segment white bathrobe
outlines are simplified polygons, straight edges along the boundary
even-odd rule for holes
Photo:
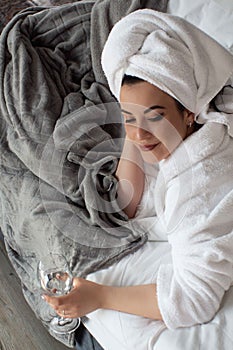
[[[224,294],[230,287],[233,281],[233,138],[228,134],[226,126],[213,122],[208,122],[201,129],[190,136],[182,143],[168,159],[160,162],[158,166],[148,166],[146,188],[135,219],[135,224],[143,226],[149,237],[148,243],[136,253],[130,255],[111,267],[88,276],[89,280],[112,285],[134,285],[156,282],[159,307],[164,322],[151,320],[141,317],[108,310],[99,310],[88,315],[86,325],[106,350],[138,349],[136,350],[153,349],[160,334],[165,328],[174,329],[181,327],[187,327],[208,322],[214,318],[219,309]]]

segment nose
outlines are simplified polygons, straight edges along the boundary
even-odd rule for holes
[[[150,132],[145,129],[145,127],[139,126],[135,126],[135,139],[139,141],[143,140],[149,137],[150,136]]]

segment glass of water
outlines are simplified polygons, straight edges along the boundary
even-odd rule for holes
[[[38,268],[38,277],[42,288],[45,293],[51,296],[63,296],[70,292],[72,288],[73,282],[73,276],[68,263],[66,259],[63,255],[51,253],[44,257],[39,261]],[[62,334],[66,333],[70,333],[77,329],[81,322],[80,318],[76,319],[71,318],[67,318],[59,316],[55,316],[51,322],[51,327],[54,332]]]

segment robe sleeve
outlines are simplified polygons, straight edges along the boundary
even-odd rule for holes
[[[175,231],[168,236],[172,251],[172,264],[168,265],[161,265],[158,272],[157,283],[157,291],[158,303],[161,314],[166,325],[170,329],[174,329],[180,327],[187,327],[208,322],[214,317],[220,306],[224,294],[231,286],[233,278],[233,190],[224,195],[221,200],[217,201],[208,214],[203,208],[195,211],[191,205],[188,209],[182,224],[178,225]]]

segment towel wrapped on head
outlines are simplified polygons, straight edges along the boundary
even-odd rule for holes
[[[108,38],[102,53],[102,66],[110,88],[115,97],[119,100],[120,91],[123,77],[125,74],[138,77],[156,86],[176,99],[184,106],[198,116],[202,111],[206,111],[206,107],[213,98],[223,89],[233,72],[233,56],[212,38],[196,27],[182,18],[148,9],[133,12],[122,19],[114,26]],[[232,123],[233,118],[231,115],[230,122],[227,116],[226,124]]]

